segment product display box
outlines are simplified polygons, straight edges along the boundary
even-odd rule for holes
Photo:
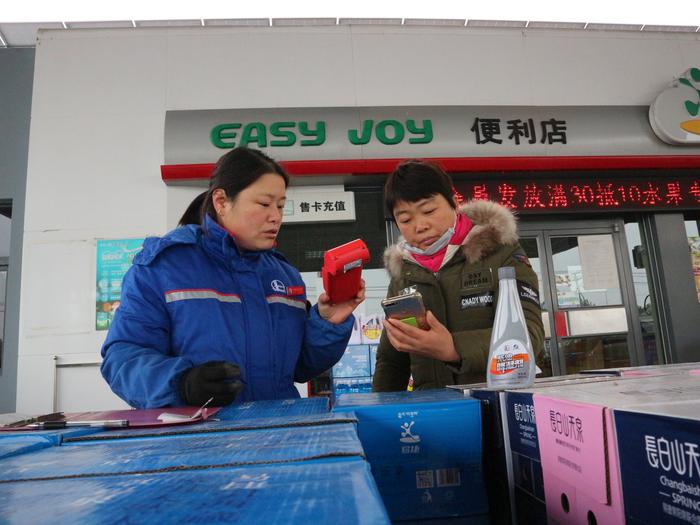
[[[329,405],[328,398],[324,397],[313,397],[309,398],[299,398],[275,400],[268,400],[254,401],[242,403],[234,403],[222,408],[216,415],[216,418],[223,421],[228,420],[292,416],[325,413],[329,411]]]
[[[4,436],[0,435],[0,460],[10,457],[50,447],[55,446],[54,442],[46,437],[39,435],[35,436],[34,435],[22,435]]]
[[[376,368],[377,353],[378,345],[371,345],[369,346],[370,358],[370,375],[374,375]]]
[[[371,375],[370,368],[370,362],[369,345],[349,345],[341,358],[332,368],[332,375],[333,379],[360,377],[366,377]]]
[[[366,376],[368,377],[343,378],[339,379],[333,379],[333,398],[334,402],[341,394],[358,393],[370,393],[372,389],[372,377]]]
[[[482,402],[484,457],[484,470],[492,524],[499,525],[511,524],[515,515],[519,523],[543,525],[547,523],[543,478],[532,396],[533,391],[559,385],[569,385],[578,382],[596,382],[614,380],[616,376],[572,374],[574,375],[538,378],[530,389],[500,391],[487,388],[486,384],[460,385],[449,387],[469,394]]]
[[[69,443],[3,459],[0,471],[0,481],[33,480],[45,478],[137,473],[174,469],[211,468],[226,465],[302,462],[313,459],[355,456],[364,458],[364,452],[353,423],[330,425],[280,428],[188,435],[173,435],[165,437],[107,440],[102,441]]]
[[[654,525],[662,523],[700,523],[700,398],[692,401],[664,403],[631,410],[614,410],[614,415],[619,455],[626,523],[630,525]]]
[[[624,377],[668,375],[681,374],[695,370],[700,374],[700,362],[692,363],[680,363],[664,365],[651,365],[632,367],[596,369],[583,371],[582,374],[609,374]]]
[[[625,523],[625,514],[620,477],[619,451],[618,444],[624,449],[626,442],[616,440],[613,411],[638,409],[650,405],[665,403],[672,399],[676,401],[690,401],[700,399],[700,377],[686,370],[676,374],[622,378],[598,383],[581,383],[535,391],[533,397],[539,446],[543,472],[546,506],[549,523],[586,525],[594,521],[613,525]]]
[[[389,520],[367,463],[358,457],[278,465],[260,465],[189,470],[130,475],[104,476],[3,483],[0,489],[0,522],[6,524],[34,524],[71,525],[78,523],[121,524],[132,523],[160,525],[164,523],[262,523],[272,525],[315,523],[341,525],[390,525]]]
[[[289,416],[243,418],[223,421],[217,421],[214,417],[206,421],[193,424],[177,425],[136,429],[121,429],[109,430],[89,435],[77,435],[64,438],[63,443],[91,442],[120,439],[134,439],[152,437],[182,436],[197,434],[206,434],[264,429],[286,428],[331,425],[350,423],[356,425],[357,420],[354,414],[337,412],[333,413],[325,412],[324,413]]]
[[[481,419],[479,402],[453,390],[443,389],[428,391],[341,395],[333,410],[354,411],[358,420],[358,432],[380,492],[392,520],[415,520],[487,514],[488,510],[481,466]]]

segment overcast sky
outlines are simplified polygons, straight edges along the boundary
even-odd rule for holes
[[[584,22],[700,26],[700,0],[587,0],[581,1],[561,0],[324,0],[126,0],[1,0],[0,22],[88,21],[234,18],[288,18],[311,17],[432,18]]]

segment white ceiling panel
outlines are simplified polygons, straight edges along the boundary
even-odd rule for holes
[[[460,27],[465,25],[466,21],[465,19],[431,19],[409,18],[405,18],[404,21],[404,25],[411,26],[458,26]]]
[[[402,18],[340,18],[338,23],[341,25],[402,25]]]
[[[246,18],[244,19],[204,19],[203,21],[205,26],[218,26],[241,27],[261,27],[270,26],[270,18]]]
[[[526,21],[500,20],[485,20],[469,19],[466,24],[469,27],[484,27],[507,28],[524,28],[528,25]]]
[[[202,26],[202,19],[191,19],[189,20],[138,20],[134,21],[136,27],[181,27]]]
[[[658,25],[645,25],[642,29],[644,31],[649,31],[672,32],[695,32],[698,30],[698,26],[680,26]]]
[[[305,26],[336,26],[336,18],[274,18],[272,21],[272,26],[282,27]]]
[[[117,21],[89,21],[67,22],[65,24],[68,29],[72,29],[115,28],[130,28],[135,26],[132,20],[119,20]]]

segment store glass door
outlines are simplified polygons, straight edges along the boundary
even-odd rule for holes
[[[545,359],[539,364],[545,375],[569,374],[588,369],[619,367],[641,364],[640,353],[642,346],[635,301],[622,221],[569,221],[538,223],[522,219],[520,226],[521,243],[538,277],[545,335]]]

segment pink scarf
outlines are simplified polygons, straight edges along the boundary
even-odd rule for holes
[[[471,229],[473,225],[472,221],[463,213],[457,213],[457,217],[455,227],[455,231],[448,244],[441,250],[432,255],[427,255],[411,254],[416,262],[428,270],[434,273],[438,271],[441,267],[446,254],[450,246],[461,245],[464,240]]]

